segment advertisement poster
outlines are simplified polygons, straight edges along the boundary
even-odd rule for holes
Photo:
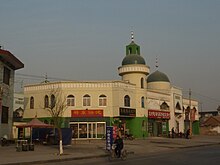
[[[110,151],[113,143],[113,127],[111,126],[107,126],[106,129],[106,150]]]

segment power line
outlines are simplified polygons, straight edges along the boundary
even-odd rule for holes
[[[202,94],[201,94],[198,92],[192,91],[193,96],[194,95],[197,95],[201,97],[205,98],[212,101],[212,102],[216,102],[220,103],[220,100],[206,95]],[[183,93],[187,93],[187,95],[189,91],[183,91]]]
[[[16,73],[15,77],[16,75],[20,76],[32,78],[45,79],[46,77],[46,76],[32,75],[28,74]],[[73,80],[61,78],[53,77],[47,77],[47,79],[56,80],[60,80],[73,81]],[[24,77],[23,79],[25,79]]]

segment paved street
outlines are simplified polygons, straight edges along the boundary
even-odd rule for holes
[[[217,146],[212,146],[200,147],[192,148],[178,149],[167,152],[160,152],[153,154],[142,156],[128,156],[128,159],[124,161],[119,159],[116,159],[110,162],[109,162],[107,158],[97,158],[80,160],[76,160],[61,162],[54,163],[52,164],[67,165],[84,165],[88,164],[93,165],[114,164],[127,165],[144,165],[148,164],[159,165],[163,164],[168,165],[186,165],[193,164],[198,165],[196,164],[203,165],[219,165],[220,163],[220,145],[215,145]],[[37,164],[40,165],[51,165],[51,163],[44,163],[42,164]]]
[[[40,164],[53,163],[53,164],[57,163],[59,164],[64,161],[83,160],[82,162],[89,160],[89,163],[92,158],[105,158],[108,154],[105,149],[105,140],[93,140],[89,141],[86,140],[82,141],[76,141],[71,144],[73,145],[64,146],[64,155],[58,155],[58,146],[52,145],[54,146],[40,145],[35,145],[35,151],[28,151],[16,152],[15,145],[11,145],[7,147],[0,147],[0,165],[7,164],[7,165],[12,164],[10,165],[21,164]],[[159,137],[151,137],[144,139],[136,139],[132,141],[128,140],[124,141],[126,150],[130,153],[129,158],[135,159],[138,158],[142,158],[146,159],[146,157],[150,158],[149,156],[160,153],[168,153],[174,151],[181,151],[187,149],[192,149],[197,147],[202,148],[206,146],[212,147],[219,146],[220,142],[220,136],[195,136],[191,139],[165,138]],[[219,148],[214,149],[217,151]],[[185,155],[184,151],[182,154]],[[165,154],[161,154],[162,156]]]

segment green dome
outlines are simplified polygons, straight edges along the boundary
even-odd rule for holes
[[[165,82],[170,82],[170,81],[167,75],[157,70],[158,71],[156,71],[148,76],[147,81],[147,83],[154,82],[158,82],[158,81],[162,82],[160,81]]]
[[[126,55],[122,62],[122,65],[137,64],[144,64],[145,66],[145,61],[143,57],[137,54],[128,54],[130,55]]]

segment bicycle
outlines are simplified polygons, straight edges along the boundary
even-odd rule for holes
[[[119,159],[120,158],[122,160],[126,160],[127,158],[127,151],[124,149],[121,150],[121,154],[119,158],[118,157],[115,152],[116,145],[114,144],[113,143],[112,148],[110,151],[109,157],[109,161],[111,161],[115,159]]]

